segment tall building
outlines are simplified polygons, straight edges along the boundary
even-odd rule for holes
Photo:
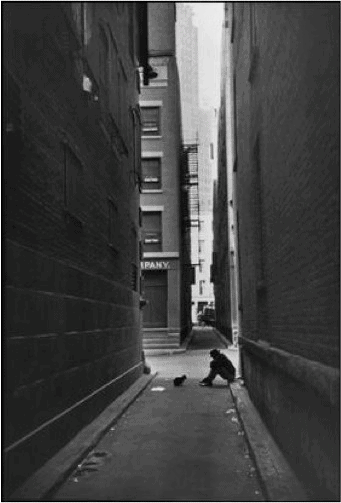
[[[339,409],[339,352],[339,274],[340,270],[339,229],[339,141],[340,5],[333,3],[280,3],[245,2],[227,4],[225,24],[225,56],[223,74],[225,85],[225,130],[221,132],[221,141],[226,143],[227,172],[223,183],[228,183],[227,198],[232,195],[227,224],[228,237],[224,239],[239,263],[238,281],[241,357],[243,376],[250,396],[260,412],[270,431],[306,488],[310,499],[316,501],[339,501],[339,438],[340,434]],[[219,279],[232,263],[223,264],[216,260],[215,277]],[[219,221],[228,218],[225,207]],[[232,234],[232,219],[238,226]],[[218,200],[220,188],[218,179]]]
[[[186,255],[186,241],[182,232],[181,177],[181,127],[180,94],[176,55],[175,32],[175,4],[171,2],[153,2],[148,4],[149,12],[148,27],[150,64],[157,74],[148,87],[143,87],[140,102],[142,121],[142,187],[141,202],[143,229],[143,258],[142,262],[143,282],[143,294],[147,303],[143,311],[144,346],[146,350],[161,347],[178,347],[190,328],[190,315],[185,312],[190,308],[185,277],[189,276],[190,259]]]
[[[229,121],[231,114],[227,114],[227,68],[231,61],[227,58],[226,33],[223,29],[222,35],[221,56],[221,101],[218,114],[217,177],[214,183],[213,198],[213,251],[212,258],[211,279],[214,284],[214,290],[216,317],[216,327],[226,338],[232,342],[232,328],[231,305],[233,301],[231,294],[231,280],[230,259],[232,248],[230,243],[231,239],[232,214],[229,208],[228,187],[227,180],[232,168],[228,164],[228,159],[232,152],[233,144],[230,134],[231,128]]]
[[[198,125],[198,186],[199,208],[199,223],[197,239],[197,260],[192,260],[196,265],[195,283],[192,287],[192,319],[194,323],[197,319],[198,312],[202,312],[204,306],[214,304],[214,294],[210,274],[212,252],[213,232],[212,226],[213,206],[213,174],[215,170],[216,158],[216,113],[214,109],[200,109],[198,114],[199,118]]]
[[[139,285],[139,186],[140,144],[137,67],[143,66],[147,82],[147,7],[145,3],[102,2],[36,3],[6,3],[3,10],[4,60],[3,76],[4,102],[4,159],[6,251],[6,319],[4,336],[6,375],[3,442],[4,446],[5,490],[7,495],[65,444],[103,408],[136,380],[143,372]]]
[[[193,13],[190,6],[182,2],[176,3],[176,50],[180,83],[181,99],[182,132],[184,145],[197,142],[198,130],[199,94],[198,85],[199,87],[198,72],[198,29],[193,23]]]
[[[214,152],[215,146],[215,121],[214,110],[199,110],[198,44],[198,29],[193,23],[193,15],[192,8],[184,3],[177,3],[177,24],[176,28],[177,42],[177,56],[180,79],[183,138],[185,149],[189,153],[191,168],[191,185],[189,191],[191,213],[190,218],[191,240],[191,260],[195,270],[194,283],[192,287],[192,321],[196,322],[198,313],[206,305],[214,302],[213,291],[213,286],[210,282],[210,270],[212,234],[212,169],[215,162]]]

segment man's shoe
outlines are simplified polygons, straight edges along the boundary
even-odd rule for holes
[[[202,386],[210,387],[212,386],[212,382],[207,381],[203,380],[199,382],[199,385]]]

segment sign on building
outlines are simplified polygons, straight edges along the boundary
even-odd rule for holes
[[[141,264],[141,269],[144,270],[165,270],[170,269],[170,262],[168,261],[142,261]]]

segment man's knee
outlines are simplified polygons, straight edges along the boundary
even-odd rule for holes
[[[227,370],[225,368],[220,370],[219,374],[223,379],[227,379],[230,382],[234,381],[235,375],[231,373]]]

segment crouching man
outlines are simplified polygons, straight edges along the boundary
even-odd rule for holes
[[[225,379],[230,383],[235,379],[236,370],[231,361],[223,354],[217,349],[210,350],[210,355],[213,359],[210,363],[210,367],[211,369],[208,376],[201,381],[200,381],[199,385],[204,386],[212,386],[212,383],[216,376],[218,375]]]

